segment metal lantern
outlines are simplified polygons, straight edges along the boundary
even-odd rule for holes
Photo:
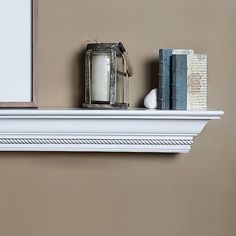
[[[95,43],[87,45],[86,55],[85,62],[85,102],[82,106],[86,108],[101,109],[107,109],[128,108],[129,106],[128,98],[129,84],[129,76],[133,73],[127,73],[131,70],[128,69],[129,65],[129,62],[127,62],[127,54],[122,44],[120,43]]]

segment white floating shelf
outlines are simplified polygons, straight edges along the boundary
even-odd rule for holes
[[[193,142],[193,137],[198,135],[202,130],[209,120],[218,119],[223,115],[223,111],[166,111],[141,109],[127,110],[81,110],[0,110],[0,151],[58,151],[81,152],[141,152],[184,153],[189,151]]]

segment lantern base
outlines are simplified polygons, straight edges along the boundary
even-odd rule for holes
[[[83,108],[92,109],[128,109],[129,105],[130,104],[124,103],[117,103],[113,105],[109,104],[91,104],[83,103],[82,106]]]

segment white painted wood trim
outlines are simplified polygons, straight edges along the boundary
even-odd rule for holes
[[[153,152],[176,153],[185,153],[189,151],[194,137],[200,133],[209,120],[218,119],[223,115],[223,111],[163,111],[142,109],[124,110],[88,110],[80,109],[78,110],[0,110],[0,151],[57,151],[80,152]]]

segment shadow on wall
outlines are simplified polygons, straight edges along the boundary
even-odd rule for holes
[[[146,61],[143,69],[144,73],[143,75],[145,80],[146,86],[144,87],[145,89],[144,97],[141,97],[139,99],[137,103],[137,106],[140,107],[144,107],[143,100],[144,102],[144,98],[151,90],[157,88],[158,86],[159,67],[159,58],[153,57],[146,60]]]
[[[21,157],[27,159],[33,159],[38,157],[42,158],[51,159],[60,159],[77,158],[85,159],[88,158],[96,158],[105,160],[109,160],[130,159],[134,159],[138,160],[138,159],[142,160],[145,154],[145,159],[151,160],[153,159],[157,159],[165,161],[170,161],[178,157],[183,155],[184,154],[172,153],[126,153],[116,152],[112,153],[108,152],[0,152],[0,159],[12,159]],[[125,157],[122,156],[125,154],[130,154]]]
[[[159,67],[159,58],[153,58],[148,61],[147,60],[146,67],[146,77],[150,83],[150,90],[156,88],[157,88],[158,84]]]
[[[94,174],[94,171],[102,171],[102,174],[106,174],[112,171],[120,170],[125,170],[129,171],[133,166],[138,164],[140,165],[149,163],[153,166],[154,163],[158,164],[162,163],[168,165],[174,162],[179,161],[178,154],[174,154],[136,153],[78,153],[52,152],[24,152],[20,153],[14,152],[2,152],[0,155],[0,160],[2,164],[5,162],[9,163],[14,163],[14,165],[21,166],[26,169],[29,168],[38,168],[45,172],[45,168],[50,170],[50,173],[54,174],[66,172],[74,171],[79,174],[82,171]],[[159,168],[161,166],[157,165],[155,168]]]
[[[72,68],[72,74],[71,78],[73,87],[72,89],[73,93],[73,99],[72,101],[73,107],[82,107],[82,103],[84,102],[85,92],[85,55],[86,47],[81,47],[81,48],[75,55],[73,59]]]

